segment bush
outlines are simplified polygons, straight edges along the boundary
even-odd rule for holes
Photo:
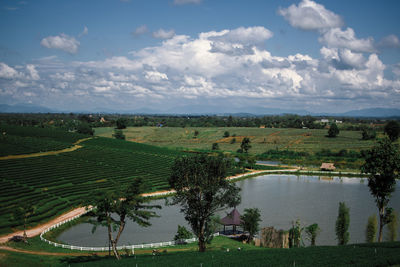
[[[229,132],[227,131],[225,131],[223,137],[225,137],[225,138],[230,136]]]
[[[392,222],[388,223],[388,230],[386,236],[386,240],[389,241],[396,241],[397,236],[398,222],[398,216],[397,212],[393,212],[392,214],[391,221]]]
[[[368,218],[368,222],[366,228],[366,241],[367,243],[371,243],[375,242],[376,238],[377,228],[377,216],[374,214]]]
[[[177,233],[174,238],[175,241],[181,241],[187,239],[189,239],[193,237],[193,234],[183,226],[178,225],[178,228]]]
[[[336,234],[338,241],[338,245],[345,245],[348,243],[349,239],[349,232],[348,232],[350,221],[349,209],[345,204],[344,202],[340,202],[339,205],[338,218],[337,216],[335,231],[336,229]]]
[[[86,123],[82,123],[77,126],[77,132],[81,134],[91,135],[95,134],[94,133],[93,129],[89,126],[90,125]]]
[[[219,150],[219,144],[217,143],[213,143],[212,146],[212,150]]]
[[[334,122],[330,127],[328,131],[328,137],[333,137],[331,138],[335,137],[339,134],[339,130],[336,124]]]

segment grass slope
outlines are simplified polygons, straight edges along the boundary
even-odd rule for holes
[[[10,232],[13,227],[17,226],[11,217],[12,210],[21,202],[28,201],[37,206],[36,214],[30,219],[30,226],[49,219],[78,205],[82,199],[87,196],[95,189],[112,189],[113,183],[128,184],[134,179],[140,177],[144,179],[148,191],[155,191],[169,188],[167,180],[169,176],[170,168],[176,156],[181,155],[181,152],[148,145],[105,138],[96,138],[80,143],[83,147],[73,152],[63,153],[58,155],[19,159],[0,160],[0,200],[2,204],[0,208],[0,233]],[[67,140],[68,133],[60,132],[60,140]],[[34,136],[37,129],[31,128]],[[70,137],[70,143],[76,138]]]

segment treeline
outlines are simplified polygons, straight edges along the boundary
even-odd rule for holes
[[[367,128],[378,130],[382,130],[385,123],[385,119],[335,118],[328,118],[321,121],[322,117],[292,115],[256,116],[185,116],[159,115],[132,115],[110,114],[77,114],[71,113],[67,114],[63,113],[59,114],[50,113],[46,114],[0,114],[0,121],[4,122],[10,125],[46,127],[57,127],[71,131],[76,130],[80,124],[86,124],[92,127],[112,127],[123,128],[131,126],[135,127],[148,126],[171,127],[255,127],[278,128],[296,128],[323,129],[335,121],[341,130],[355,130],[359,131]]]

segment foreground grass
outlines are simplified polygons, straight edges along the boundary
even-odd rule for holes
[[[112,257],[101,255],[81,256],[43,256],[4,251],[0,251],[0,266],[123,266],[244,266],[248,265],[257,266],[368,266],[387,266],[400,264],[400,242],[393,242],[349,245],[345,246],[328,246],[287,249],[274,249],[260,248],[234,241],[224,237],[216,237],[205,254],[197,252],[197,243],[179,246],[160,248],[160,254],[155,256],[151,255],[151,250],[141,249],[135,250],[135,255],[125,256],[119,262]],[[122,250],[121,254],[126,255]]]

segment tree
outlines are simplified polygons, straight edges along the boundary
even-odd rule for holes
[[[320,233],[320,229],[318,225],[319,224],[313,223],[315,224],[309,225],[309,226],[305,228],[305,232],[307,236],[311,243],[311,246],[315,246],[316,238],[319,233]]]
[[[398,222],[398,216],[397,212],[393,212],[392,216],[391,221],[388,225],[388,230],[386,234],[386,240],[389,241],[396,241],[397,236]]]
[[[400,134],[400,125],[398,121],[391,120],[393,121],[390,121],[385,125],[384,130],[385,133],[393,143],[395,141],[399,138]]]
[[[333,123],[330,127],[328,131],[328,137],[334,138],[335,137],[339,134],[339,129],[335,123]]]
[[[126,119],[122,118],[118,118],[116,122],[116,128],[119,129],[125,129],[126,127]]]
[[[375,214],[368,218],[368,222],[366,228],[366,233],[365,231],[366,237],[366,241],[367,243],[371,243],[375,242],[377,230],[377,218]]]
[[[181,242],[186,239],[189,239],[193,237],[193,234],[189,231],[183,226],[178,225],[178,228],[177,233],[174,238],[175,241],[177,241]]]
[[[89,135],[93,135],[94,133],[93,129],[88,125],[90,124],[84,123],[80,123],[77,127],[77,132],[83,134]]]
[[[119,260],[120,256],[117,250],[117,244],[126,224],[126,220],[129,219],[141,226],[146,227],[151,225],[149,219],[158,215],[149,209],[160,208],[160,206],[154,205],[146,205],[144,204],[150,200],[141,196],[143,189],[143,183],[141,179],[135,179],[129,186],[125,187],[115,185],[112,191],[99,190],[92,195],[85,203],[88,206],[94,206],[93,213],[96,220],[89,221],[94,225],[92,232],[96,230],[98,226],[103,226],[107,227],[109,241],[112,247],[112,250],[116,258]],[[112,233],[118,230],[115,239]]]
[[[349,239],[349,232],[348,232],[350,221],[349,208],[347,207],[346,206],[344,202],[340,202],[339,205],[338,218],[337,216],[335,231],[336,229],[336,234],[338,241],[338,245],[345,245],[348,243]]]
[[[118,129],[115,129],[114,132],[113,137],[117,139],[124,140],[125,140],[126,137],[125,136],[123,133],[123,131]]]
[[[230,144],[232,144],[236,143],[236,138],[232,138],[230,142]]]
[[[227,131],[225,131],[223,137],[227,138],[228,137],[230,136],[229,132]]]
[[[301,227],[300,220],[298,219],[294,222],[293,220],[292,223],[292,227],[289,231],[289,246],[290,248],[295,247],[300,247],[302,243],[302,238],[301,236],[304,229],[304,227]]]
[[[363,154],[365,158],[365,162],[361,167],[361,172],[369,175],[368,180],[368,186],[371,193],[375,200],[379,213],[379,227],[378,242],[382,241],[383,226],[390,222],[391,218],[391,209],[387,207],[392,194],[395,190],[396,179],[400,179],[400,155],[398,146],[392,143],[387,137],[383,139],[378,141],[378,144]]]
[[[362,131],[362,140],[368,140],[375,139],[376,137],[376,131],[372,130],[374,129],[364,128]]]
[[[213,143],[212,146],[212,150],[219,150],[219,144],[217,143]]]
[[[241,218],[243,230],[249,232],[249,236],[247,242],[249,242],[254,239],[253,238],[255,234],[259,231],[259,223],[262,221],[261,218],[260,210],[257,208],[250,208],[244,210],[244,214],[241,217]]]
[[[20,225],[22,224],[24,229],[23,238],[24,242],[27,242],[26,226],[29,218],[34,215],[36,210],[36,206],[32,205],[32,203],[28,202],[21,202],[13,211],[12,215],[12,219],[17,223]]]
[[[240,145],[242,151],[246,153],[248,153],[248,151],[251,147],[250,142],[251,142],[249,138],[248,137],[244,137],[246,138],[243,138],[241,145],[241,147]]]
[[[230,167],[230,161],[220,156],[209,156],[202,154],[201,155],[185,156],[177,158],[172,168],[172,172],[169,181],[170,186],[177,192],[172,198],[170,205],[179,204],[186,220],[191,227],[193,232],[198,238],[199,251],[203,253],[206,249],[206,244],[207,240],[212,233],[207,230],[211,221],[211,217],[218,211],[238,205],[240,202],[239,188],[225,179],[227,171]]]

